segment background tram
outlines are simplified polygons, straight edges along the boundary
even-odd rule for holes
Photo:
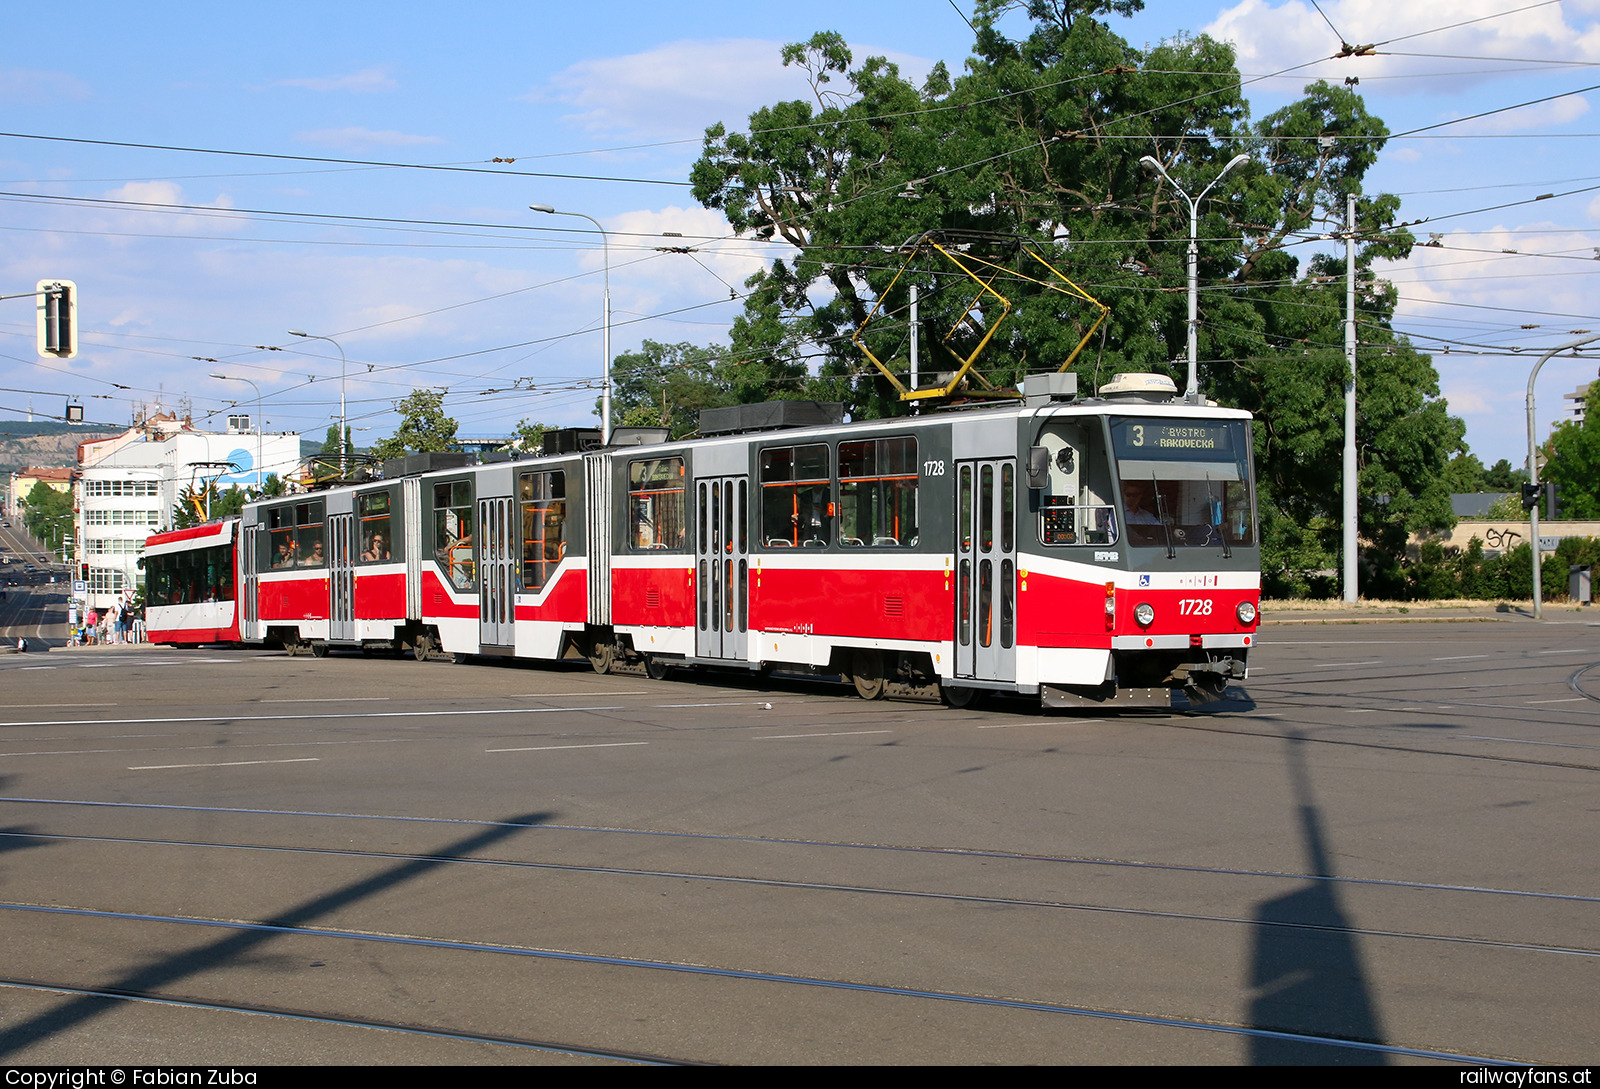
[[[143,557],[146,580],[146,625],[149,641],[189,645],[241,641],[237,590],[238,557],[235,542],[238,524],[237,518],[158,534],[149,538]]]
[[[808,669],[845,676],[868,699],[894,688],[934,687],[957,705],[991,690],[1036,695],[1048,706],[1165,698],[1175,687],[1206,700],[1243,675],[1258,616],[1259,558],[1248,413],[1180,402],[1125,380],[1078,400],[1069,375],[1029,381],[1020,403],[885,420],[841,423],[837,407],[786,401],[703,413],[700,439],[671,441],[654,429],[619,429],[610,448],[578,450],[580,432],[557,433],[545,455],[470,465],[465,455],[419,455],[386,465],[385,479],[249,504],[237,526],[237,622],[232,638],[324,654],[331,647],[408,649],[420,660],[443,656],[588,657],[599,671],[633,666],[658,677],[674,666]],[[150,610],[152,638],[165,620]]]

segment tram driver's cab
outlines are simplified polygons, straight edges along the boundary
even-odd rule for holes
[[[1113,545],[1119,540],[1117,511],[1113,502],[1110,471],[1100,417],[1087,417],[1080,420],[1053,422],[1039,435],[1037,450],[1042,450],[1044,455],[1034,454],[1030,470],[1030,485],[1044,484],[1040,489],[1040,541],[1046,546]]]

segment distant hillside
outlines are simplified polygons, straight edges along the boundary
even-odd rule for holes
[[[124,429],[99,426],[77,426],[55,421],[29,422],[28,421],[0,421],[0,472],[8,473],[32,466],[50,467],[72,466],[76,464],[77,445],[86,440],[118,434]]]

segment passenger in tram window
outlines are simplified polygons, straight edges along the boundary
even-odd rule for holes
[[[277,541],[277,551],[272,561],[272,568],[293,567],[292,542],[285,538]]]
[[[1127,524],[1132,525],[1161,525],[1156,509],[1154,483],[1135,479],[1124,479],[1121,485]]]
[[[310,553],[303,562],[303,566],[321,566],[325,563],[323,547],[323,542],[319,539],[312,544]]]
[[[361,559],[369,562],[390,560],[390,554],[384,536],[381,532],[374,532],[369,539],[367,550],[361,554]]]

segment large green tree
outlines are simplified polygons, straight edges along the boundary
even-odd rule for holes
[[[1202,36],[1135,50],[1100,18],[1139,6],[1090,0],[982,1],[977,7],[975,51],[957,80],[940,64],[918,88],[881,57],[856,64],[840,35],[825,33],[785,48],[782,59],[809,75],[813,97],[756,110],[745,133],[712,126],[692,175],[696,196],[741,231],[790,244],[795,254],[756,277],[730,352],[791,365],[818,360],[808,393],[843,400],[856,419],[906,411],[890,384],[867,365],[851,334],[902,373],[906,369],[910,284],[917,283],[927,371],[951,371],[1001,313],[992,295],[972,307],[976,284],[944,258],[920,249],[908,264],[903,242],[933,231],[961,257],[989,257],[1008,268],[990,282],[1012,309],[979,360],[994,386],[1061,366],[1093,325],[1096,309],[1036,281],[1051,278],[1017,248],[1023,243],[1110,307],[1105,325],[1075,364],[1083,389],[1124,370],[1168,371],[1183,384],[1188,206],[1160,173],[1140,167],[1148,154],[1190,195],[1211,186],[1236,154],[1248,158],[1211,189],[1199,223],[1200,386],[1211,398],[1255,411],[1266,570],[1272,589],[1303,589],[1307,572],[1336,566],[1344,385],[1342,256],[1297,256],[1308,241],[1343,224],[1347,196],[1357,197],[1361,529],[1381,558],[1401,554],[1408,531],[1450,523],[1442,469],[1461,444],[1463,427],[1446,412],[1432,364],[1391,329],[1395,293],[1373,274],[1373,261],[1410,252],[1396,197],[1364,194],[1361,183],[1388,133],[1351,89],[1314,82],[1299,100],[1252,125],[1230,46]],[[999,16],[1017,6],[1029,15],[1028,36],[1013,41],[999,30]]]
[[[1582,422],[1568,420],[1557,425],[1546,445],[1547,462],[1542,476],[1560,487],[1559,497],[1563,518],[1600,519],[1600,380],[1590,384],[1585,403],[1585,416]]]
[[[434,452],[447,450],[454,441],[458,426],[456,419],[445,416],[443,409],[443,393],[435,390],[418,389],[394,404],[401,417],[401,422],[393,435],[374,443],[371,448],[372,455],[381,460],[399,457],[411,452]]]
[[[70,492],[58,491],[43,481],[38,481],[25,497],[24,523],[31,535],[41,542],[47,551],[58,551],[62,546],[63,540],[75,535],[73,498]]]

